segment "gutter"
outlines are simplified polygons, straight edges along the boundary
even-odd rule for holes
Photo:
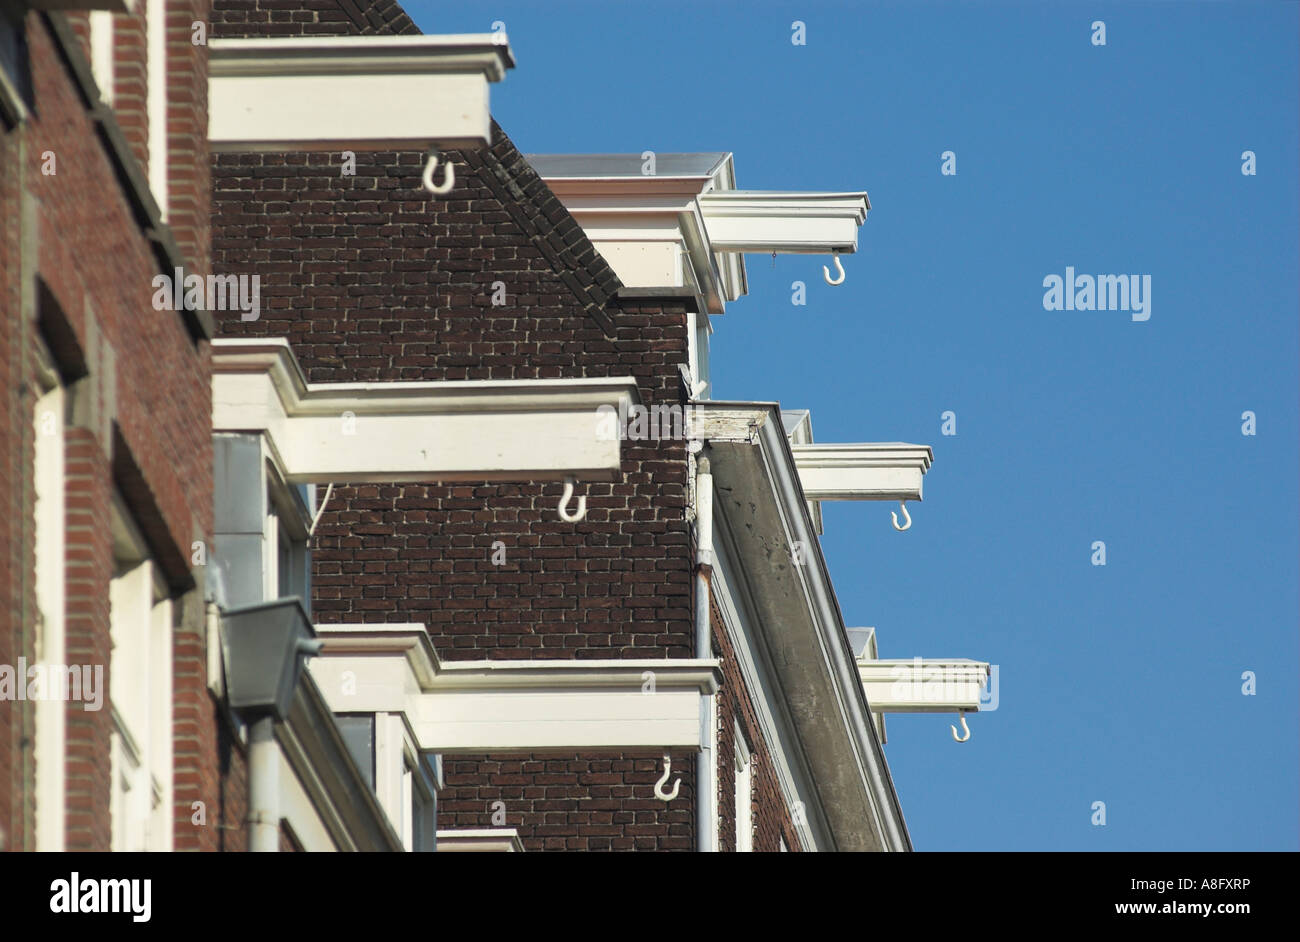
[[[838,602],[824,579],[813,578],[807,581],[815,605],[822,615],[824,622],[837,627],[841,643],[832,645],[830,653],[836,681],[842,690],[850,690],[860,708],[849,711],[854,738],[861,745],[872,793],[885,796],[888,806],[881,818],[891,850],[913,850],[895,787],[873,725],[856,663],[853,657]],[[802,489],[794,485],[799,479],[797,467],[781,422],[779,406],[767,405],[770,416],[758,431],[765,449],[770,454],[783,456],[786,473],[775,476],[773,483],[778,489],[778,496],[786,506],[799,508],[799,521],[810,538],[813,531]],[[815,551],[818,564],[817,571],[828,572],[819,541],[811,537],[807,542]]]
[[[702,451],[696,459],[696,533],[697,541],[695,597],[695,645],[697,658],[712,658],[710,616],[710,579],[713,563],[713,481],[709,456]],[[700,737],[701,749],[696,758],[696,850],[702,852],[717,851],[717,836],[716,695],[711,694],[700,698]]]

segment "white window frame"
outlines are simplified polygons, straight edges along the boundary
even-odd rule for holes
[[[432,810],[424,823],[424,833],[419,835],[421,846],[432,849],[436,840],[436,797],[421,768],[422,756],[403,713],[379,712],[374,714],[375,792],[406,852],[414,851],[417,837],[415,808],[417,800]]]
[[[114,52],[115,40],[114,13],[102,10],[91,10],[88,19],[90,37],[89,41],[92,72],[103,102],[111,106],[114,100],[115,72]]]
[[[735,802],[736,852],[753,852],[753,793],[752,756],[748,743],[740,726],[737,722],[734,728],[735,779]]]
[[[113,722],[111,738],[111,846],[114,851],[169,851],[174,846],[173,701],[173,605],[157,564],[148,556],[148,549],[120,499],[113,498],[113,520],[116,573],[110,584],[110,632],[112,643],[109,698]]]
[[[35,505],[35,568],[38,617],[35,650],[38,665],[63,665],[66,658],[66,526],[65,391],[43,349],[38,349],[43,382],[50,384],[35,406],[35,454],[34,463]],[[65,849],[66,819],[66,701],[43,699],[35,703],[36,805],[36,850],[57,852]]]

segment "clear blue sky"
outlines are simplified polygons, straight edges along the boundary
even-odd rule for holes
[[[1298,391],[1297,3],[1044,4],[643,3],[501,2],[452,7],[411,0],[405,7],[425,32],[484,32],[504,20],[519,64],[493,92],[494,115],[524,152],[734,151],[741,189],[868,190],[873,205],[841,288],[821,282],[821,257],[748,257],[750,293],[715,321],[712,364],[715,398],[771,400],[811,411],[818,441],[904,441],[934,445],[935,461],[909,533],[891,529],[888,503],[825,504],[824,549],[848,624],[878,626],[882,657],[971,657],[1000,665],[1000,709],[971,718],[972,741],[955,745],[947,716],[889,717],[886,752],[916,847],[923,850],[1296,850],[1300,841]],[[1043,310],[1043,278],[1072,264],[1079,273],[1151,275],[1151,320],[1136,324],[1126,312]],[[807,282],[808,306],[791,306],[790,283]],[[807,46],[791,45],[791,21],[807,23]],[[939,174],[944,150],[957,153],[957,176]],[[939,434],[944,410],[957,413],[957,436]],[[1257,176],[1241,174],[1243,150],[1257,153]],[[1241,435],[1244,410],[1257,413],[1258,435]],[[1106,22],[1106,47],[1091,45],[1093,20]],[[1242,696],[1242,672],[1256,673],[1257,695]],[[1091,825],[1094,801],[1106,802],[1106,827]],[[1090,564],[1095,540],[1106,542],[1107,565]]]

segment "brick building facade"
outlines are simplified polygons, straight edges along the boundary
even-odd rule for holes
[[[4,305],[2,461],[10,507],[3,520],[4,588],[0,624],[0,663],[47,661],[102,666],[104,686],[112,689],[115,660],[110,615],[111,585],[122,569],[147,559],[171,623],[157,628],[174,640],[169,661],[152,666],[168,674],[173,728],[150,736],[155,756],[171,756],[174,785],[163,790],[171,806],[150,815],[157,821],[173,819],[176,847],[218,848],[217,828],[190,829],[192,802],[221,807],[215,713],[207,693],[203,568],[192,564],[193,546],[212,539],[209,319],[200,313],[156,309],[151,302],[155,275],[207,271],[208,195],[204,147],[206,80],[203,55],[188,43],[189,21],[205,13],[202,2],[172,6],[167,28],[180,39],[168,43],[165,146],[170,150],[163,207],[149,187],[150,118],[145,8],[115,17],[103,42],[111,52],[111,71],[96,76],[92,64],[90,13],[25,13],[5,26],[22,55],[13,74],[28,81],[21,120],[12,111],[0,139],[0,294]],[[113,711],[67,703],[65,723],[49,727],[65,744],[64,766],[54,786],[66,797],[66,817],[56,823],[36,811],[37,777],[51,774],[53,753],[37,749],[36,702],[8,701],[0,706],[0,822],[11,849],[55,848],[105,850],[112,846],[110,768],[115,766]],[[63,519],[51,554],[38,546],[38,502]],[[60,470],[38,481],[34,463],[51,441]],[[141,545],[127,550],[121,544],[124,524]],[[63,583],[63,593],[40,592],[51,579]],[[43,611],[44,600],[53,598],[62,611]]]
[[[777,556],[816,538],[791,445],[769,407],[709,412],[703,428],[620,439],[615,463],[578,484],[585,511],[574,521],[556,513],[576,480],[569,473],[506,473],[489,454],[478,472],[396,474],[403,437],[459,407],[494,417],[474,396],[506,396],[520,415],[544,398],[551,418],[602,383],[646,409],[690,415],[706,382],[708,317],[744,293],[743,264],[703,248],[694,280],[642,273],[603,244],[494,121],[480,142],[440,153],[456,175],[449,193],[431,194],[420,181],[428,155],[417,149],[280,146],[249,118],[250,147],[216,146],[215,61],[205,35],[250,76],[255,56],[328,55],[349,38],[420,37],[420,31],[394,0],[152,0],[125,12],[44,13],[27,8],[5,22],[25,54],[6,60],[5,132],[0,139],[0,379],[4,379],[0,477],[11,506],[0,518],[0,665],[44,661],[103,665],[111,710],[0,701],[0,825],[11,849],[432,849],[435,837],[453,851],[501,837],[525,850],[718,850],[907,849],[907,840],[836,607],[808,598],[827,592],[824,562],[780,564]],[[177,272],[256,279],[261,309],[159,309],[153,282]],[[243,639],[288,629],[291,685],[270,702],[250,701],[241,682],[269,656]],[[567,718],[541,735],[523,714],[467,742],[456,717],[475,719],[507,689]],[[338,403],[385,432],[365,448],[290,430],[331,416]],[[811,194],[794,212],[832,196],[855,247],[866,194]],[[355,700],[347,666],[375,668],[380,654],[392,670]],[[735,190],[729,157],[709,156],[705,192]],[[719,469],[719,559],[714,567],[710,453]],[[821,697],[841,704],[831,719],[807,707]],[[730,531],[757,534],[757,551]],[[617,172],[600,185],[627,189]]]

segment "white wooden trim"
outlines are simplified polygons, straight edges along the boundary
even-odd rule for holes
[[[833,251],[852,254],[857,248],[859,227],[864,223],[870,207],[866,192],[839,193],[734,191],[703,193],[698,200],[713,251],[727,253],[829,254]]]
[[[800,482],[805,496],[809,501],[836,500],[921,500],[923,478],[934,460],[930,446],[901,443],[791,444]]]
[[[501,80],[514,61],[504,34],[226,39],[209,39],[209,138],[213,151],[378,150],[420,149],[435,143],[442,147],[481,147],[491,142],[489,84]]]
[[[485,828],[479,829],[458,828],[454,829],[438,829],[437,834],[437,852],[524,852],[524,847],[515,828]]]
[[[288,483],[416,481],[479,482],[556,481],[571,475],[582,480],[616,480],[621,473],[621,441],[607,432],[604,406],[621,416],[640,401],[634,378],[317,384],[307,384],[285,340],[268,341],[213,340],[213,431],[264,432]]]
[[[88,16],[90,36],[89,42],[92,73],[100,92],[101,100],[111,106],[114,100],[115,71],[114,56],[114,19],[112,13],[94,9]]]
[[[36,494],[35,537],[36,600],[40,619],[36,652],[37,662],[61,666],[66,660],[65,591],[66,568],[65,461],[64,389],[56,384],[36,402],[34,482]],[[41,699],[35,704],[36,795],[36,838],[38,851],[62,851],[65,846],[66,801],[66,719],[68,704],[61,700]],[[46,432],[50,423],[53,427],[52,435]]]
[[[979,710],[980,696],[990,672],[990,664],[966,659],[857,659],[858,670],[870,710],[879,713],[934,713]]]
[[[147,0],[147,100],[149,171],[150,186],[163,223],[169,219],[170,191],[168,177],[169,160],[167,78],[166,0]]]
[[[744,588],[744,574],[738,571],[733,561],[724,516],[718,513],[715,517],[714,548],[716,561],[711,578],[713,595],[718,604],[743,680],[743,686],[757,717],[760,733],[767,747],[786,808],[791,810],[792,821],[802,851],[816,851],[832,845],[813,777],[804,760],[798,736],[768,662],[768,654],[755,627],[754,603]]]
[[[700,748],[702,699],[717,692],[721,674],[715,659],[681,659],[498,661],[487,660],[440,663],[433,653],[422,625],[321,625],[316,628],[325,645],[320,656],[309,661],[309,670],[334,713],[404,713],[414,730],[420,751],[446,754],[564,749]]]
[[[737,721],[734,725],[735,761],[734,788],[735,815],[735,846],[737,852],[753,852],[753,788],[752,757],[742,728]]]

